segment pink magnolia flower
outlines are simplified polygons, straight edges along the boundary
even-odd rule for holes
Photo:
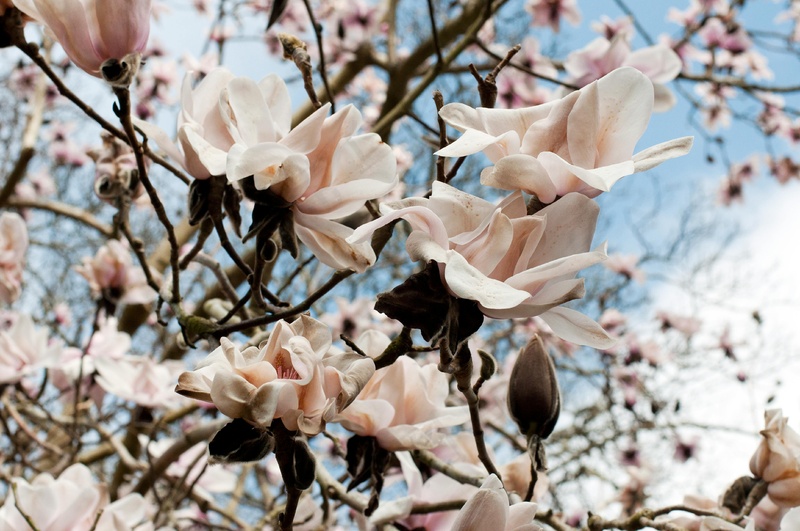
[[[61,344],[50,340],[48,333],[45,329],[35,327],[31,317],[26,314],[19,314],[11,326],[5,330],[0,330],[0,384],[17,383],[25,377],[35,373],[44,368],[57,366],[61,352]]]
[[[669,110],[676,102],[674,95],[664,85],[673,80],[681,72],[682,62],[679,56],[670,48],[662,43],[632,51],[629,41],[624,34],[618,34],[610,40],[604,37],[599,37],[582,49],[570,53],[565,61],[564,66],[569,75],[567,80],[580,87],[598,79],[621,67],[632,67],[640,71],[653,82],[655,100],[653,111],[658,112]]]
[[[483,482],[481,487],[467,502],[462,508],[452,528],[453,531],[475,531],[487,529],[494,529],[508,531],[542,531],[541,527],[533,523],[536,514],[537,504],[529,502],[521,502],[509,506],[508,496],[496,475],[492,474]]]
[[[783,416],[780,408],[765,411],[765,429],[760,432],[763,438],[759,446],[750,461],[751,472],[768,483],[768,493],[773,502],[782,507],[795,507],[800,506],[800,435],[787,425],[789,420]]]
[[[578,25],[581,20],[581,15],[577,5],[577,0],[527,0],[525,8],[532,16],[531,24],[534,26],[549,26],[554,32],[558,32],[560,28],[560,20],[562,17],[574,26]]]
[[[174,383],[183,369],[183,365],[180,361],[170,360],[158,362],[150,357],[136,356],[126,356],[119,358],[108,356],[94,357],[93,364],[96,371],[95,382],[108,393],[121,398],[149,408],[165,408],[179,406],[182,398],[174,393]]]
[[[83,264],[74,269],[89,282],[93,297],[98,298],[105,298],[111,301],[127,304],[146,304],[152,302],[156,296],[154,290],[147,285],[144,273],[139,266],[133,264],[130,252],[124,244],[117,240],[109,240],[105,245],[101,247],[93,258],[83,258]]]
[[[354,244],[346,241],[354,230],[336,221],[359,211],[366,201],[384,196],[397,185],[396,162],[393,150],[374,133],[353,136],[363,120],[359,112],[351,104],[326,119],[329,105],[323,106],[296,127],[290,131],[288,90],[278,76],[270,76],[258,84],[244,77],[232,80],[223,98],[226,102],[224,116],[235,142],[227,156],[227,177],[231,182],[253,176],[256,189],[268,189],[291,206],[296,235],[320,261],[333,268],[363,271],[375,261],[375,255],[368,241]]]
[[[682,315],[672,312],[662,310],[657,312],[656,317],[661,323],[661,329],[664,331],[673,329],[688,337],[692,336],[699,331],[702,323],[699,319],[689,316]]]
[[[129,494],[111,503],[104,485],[97,483],[88,467],[82,464],[74,464],[62,472],[57,479],[46,473],[38,474],[31,483],[21,478],[14,478],[18,500],[10,489],[3,505],[0,509],[0,528],[11,531],[26,531],[30,529],[24,517],[15,506],[16,503],[39,530],[106,531],[153,530],[152,524],[146,523],[148,504],[140,494]]]
[[[20,296],[24,262],[29,242],[27,227],[22,217],[15,213],[5,212],[0,216],[0,301],[6,304],[14,302]]]
[[[613,272],[617,273],[629,279],[634,280],[640,284],[644,282],[646,278],[646,273],[642,270],[636,267],[640,258],[632,253],[628,255],[619,253],[615,253],[608,256],[608,259],[602,264],[608,269]]]
[[[465,133],[460,138],[437,153],[442,156],[459,157],[483,151],[494,164],[481,173],[481,183],[509,190],[522,190],[535,195],[547,204],[570,192],[579,192],[592,198],[610,189],[616,181],[625,176],[650,169],[669,159],[686,154],[692,146],[692,137],[685,137],[664,142],[633,155],[634,146],[645,130],[653,108],[653,85],[645,75],[632,68],[621,68],[560,100],[533,107],[515,110],[474,108],[458,103],[447,104],[440,112],[440,116],[450,125]]]
[[[356,435],[375,437],[383,448],[390,451],[417,449],[429,449],[439,445],[445,436],[439,429],[464,424],[469,418],[466,406],[447,407],[445,402],[449,395],[448,377],[432,363],[422,367],[412,359],[402,356],[392,364],[377,371],[350,405],[334,419]],[[358,343],[368,355],[377,356],[389,345],[389,337],[371,330],[360,337]]]
[[[185,372],[179,378],[176,391],[188,397],[213,403],[225,415],[232,418],[241,418],[255,425],[268,426],[278,417],[289,430],[300,430],[309,435],[319,433],[332,418],[352,401],[374,372],[374,361],[351,352],[339,354],[329,352],[332,340],[330,330],[322,323],[304,315],[290,324],[282,320],[275,326],[268,340],[259,347],[251,347],[241,350],[226,338],[221,338],[221,346],[200,362],[193,372]]]
[[[13,0],[19,9],[51,30],[71,60],[84,71],[96,77],[102,77],[108,82],[125,86],[129,85],[138,70],[141,54],[145,50],[150,30],[150,0]]]
[[[584,296],[583,279],[574,278],[578,271],[605,259],[605,247],[589,252],[599,209],[593,201],[580,194],[569,194],[534,215],[528,215],[522,193],[515,192],[497,205],[457,190],[446,184],[434,182],[431,198],[411,198],[389,205],[382,205],[382,217],[357,229],[352,240],[365,240],[378,228],[398,218],[406,219],[414,228],[405,245],[412,259],[439,262],[442,282],[455,297],[477,301],[483,315],[497,319],[540,316],[561,338],[577,343],[605,349],[615,343],[595,322],[578,312],[558,305]]]

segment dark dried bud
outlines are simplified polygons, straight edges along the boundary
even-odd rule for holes
[[[545,349],[540,337],[536,335],[522,350],[512,370],[509,383],[508,404],[510,413],[522,432],[529,438],[534,435],[545,440],[553,431],[560,413],[560,394],[554,365],[550,356]]]
[[[275,446],[275,438],[270,430],[253,426],[242,419],[235,419],[223,427],[214,437],[209,444],[209,463],[213,464],[224,463],[235,463],[259,461],[273,450]]]
[[[209,214],[209,194],[211,186],[209,179],[194,179],[190,185],[189,190],[189,199],[188,203],[189,217],[189,225],[196,226]]]

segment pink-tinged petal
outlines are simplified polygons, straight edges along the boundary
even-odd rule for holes
[[[500,262],[508,250],[513,240],[513,226],[511,220],[498,208],[490,218],[490,223],[482,232],[464,245],[458,245],[455,250],[484,275],[491,273]]]
[[[549,112],[529,127],[522,138],[520,152],[536,157],[543,152],[553,152],[569,159],[569,138],[568,121],[575,106],[584,93],[584,91],[574,92],[569,94],[560,100],[556,100],[548,104]],[[590,126],[596,129],[596,122]],[[592,157],[592,164],[595,158]]]
[[[406,241],[406,249],[411,259],[415,261],[428,261],[432,260],[442,264],[446,263],[448,258],[447,247],[443,247],[434,240],[431,235],[422,231],[414,231],[408,237]]]
[[[375,262],[376,257],[369,242],[357,243],[357,239],[353,239],[354,243],[347,243],[353,234],[353,230],[339,223],[315,216],[308,216],[294,209],[295,230],[298,237],[312,252],[321,262],[337,270],[346,269],[352,269],[358,272],[362,272]]]
[[[646,149],[634,155],[633,160],[636,172],[646,171],[670,159],[685,155],[690,151],[693,144],[693,137],[687,136],[661,143]]]
[[[355,107],[349,105],[324,120],[318,144],[308,156],[313,170],[311,184],[307,193],[309,195],[322,188],[330,186],[332,177],[331,172],[331,164],[335,150],[343,139],[352,135],[362,121],[360,113]]]
[[[272,188],[275,193],[289,203],[301,200],[310,183],[310,163],[305,155],[295,153],[288,156],[279,166],[274,176],[271,169],[267,168],[263,171],[254,175],[256,188],[261,189]]]
[[[562,307],[555,307],[539,316],[550,326],[554,333],[563,339],[580,345],[584,345],[603,350],[612,348],[618,341],[613,338],[598,324],[588,317],[574,310]]]
[[[282,78],[276,74],[270,74],[257,83],[263,98],[269,108],[276,131],[280,138],[286,136],[291,127],[291,104],[290,95],[285,83]]]
[[[331,330],[327,325],[307,315],[302,315],[289,325],[296,335],[301,336],[307,340],[309,345],[317,358],[322,359],[324,355],[328,352],[332,344]]]
[[[207,378],[196,372],[184,372],[179,377],[178,383],[175,390],[177,393],[190,398],[207,402],[212,402],[210,391],[210,382]]]
[[[550,203],[556,199],[556,191],[553,183],[547,171],[537,159],[526,154],[508,155],[501,159],[492,167],[484,169],[481,174],[481,184],[507,190],[521,190],[531,194],[535,194],[543,203]]]
[[[217,409],[225,415],[231,418],[249,418],[248,412],[250,399],[256,390],[255,386],[242,377],[230,372],[221,371],[214,375],[214,379],[211,386],[210,396]]]
[[[441,247],[445,249],[449,247],[448,233],[441,219],[431,210],[423,206],[412,206],[386,212],[378,219],[358,227],[346,241],[353,243],[360,243],[367,242],[376,230],[398,219],[404,218],[412,225],[413,229],[429,234],[433,240]]]
[[[452,103],[444,106],[439,112],[440,117],[449,125],[462,132],[473,130],[482,131],[492,136],[500,136],[508,132],[516,133],[517,138],[522,138],[529,127],[536,121],[541,119],[549,113],[552,103],[521,109],[503,109],[473,108],[460,103]]]
[[[600,98],[597,83],[592,83],[578,92],[578,96],[566,120],[561,120],[561,123],[566,125],[566,130],[569,158],[572,164],[584,168],[595,168],[599,152],[598,143],[599,137],[603,134],[598,129],[600,125]],[[557,151],[553,148],[547,151]]]
[[[654,101],[654,94],[652,82],[638,70],[628,67],[615,70],[597,82],[600,112],[598,125],[597,144],[598,157],[595,166],[604,166],[614,164],[631,158],[636,143],[645,131],[651,115]]]
[[[259,175],[256,185],[261,189],[265,189],[287,177],[279,171],[281,163],[295,153],[288,148],[276,143],[262,143],[250,147],[240,144],[234,144],[229,151],[226,161],[226,173],[229,181],[236,181],[252,175]]]
[[[507,493],[503,490],[501,481],[492,473],[483,483],[481,487],[464,505],[452,527],[452,531],[484,531],[488,529],[505,530],[509,510]]]
[[[493,136],[481,131],[472,129],[468,129],[456,140],[445,147],[435,152],[435,155],[446,157],[458,157],[470,155],[484,150],[493,146],[495,150],[500,149],[499,157],[496,155],[489,158],[494,160],[498,158],[518,151],[519,147],[519,137],[510,132],[497,136]],[[511,146],[504,149],[499,146]]]
[[[50,28],[67,54],[74,63],[86,72],[99,77],[99,66],[109,57],[102,57],[92,41],[89,23],[84,5],[78,0],[62,0],[57,2],[45,0],[34,0],[34,4],[42,18],[42,22]]]
[[[437,181],[433,183],[431,197],[427,203],[428,208],[437,214],[446,228],[452,242],[459,244],[468,242],[472,237],[480,234],[489,223],[492,215],[498,209],[497,205],[485,200],[461,191],[449,185]]]
[[[481,308],[483,313],[487,316],[496,319],[506,319],[523,318],[537,316],[557,306],[576,299],[582,298],[585,294],[584,279],[571,279],[558,282],[548,282],[539,288],[535,286],[527,291],[534,291],[538,289],[534,295],[519,305],[506,309],[487,309]]]
[[[381,197],[393,189],[397,184],[396,159],[391,147],[381,141],[380,137],[374,133],[345,139],[336,148],[331,167],[332,177],[331,186],[320,189],[305,200],[299,207],[303,212],[313,215],[322,215],[331,219],[341,218],[353,213],[362,207],[367,200]]]
[[[640,71],[646,76],[655,84],[662,84],[667,83],[675,79],[682,69],[682,62],[679,56],[670,48],[662,43],[651,46],[634,51],[630,55],[624,62],[624,66],[630,66]]]
[[[676,98],[672,91],[664,85],[660,84],[654,84],[654,106],[653,111],[657,113],[665,112],[674,107],[677,102]]]
[[[144,51],[150,31],[150,0],[91,0],[87,8],[94,4],[98,26],[98,33],[108,58],[122,59],[127,53]]]
[[[580,194],[570,193],[541,210],[538,214],[546,217],[545,232],[535,254],[527,265],[529,269],[574,254],[586,252],[590,247],[599,213],[599,206],[592,200]]]
[[[330,104],[326,104],[317,110],[294,128],[280,141],[281,144],[296,152],[306,154],[311,152],[317,148],[322,138],[323,127],[330,109]]]
[[[213,70],[192,90],[192,75],[188,72],[183,82],[181,96],[181,112],[178,119],[178,131],[185,124],[189,123],[199,125],[198,132],[212,145],[220,149],[227,150],[233,143],[224,121],[219,111],[219,101],[220,95],[227,85],[234,77],[232,73],[223,67],[218,67]]]
[[[390,403],[384,400],[376,399],[358,399],[348,406],[348,407],[337,420],[343,427],[359,435],[366,436],[375,436],[382,430],[390,425],[395,415],[395,409]]]
[[[390,451],[397,451],[415,449],[429,449],[437,447],[442,443],[446,436],[442,433],[425,431],[416,425],[403,424],[389,427],[378,432],[377,439],[381,447]]]
[[[211,175],[224,175],[226,166],[227,153],[208,142],[205,137],[200,134],[199,127],[193,124],[184,124],[178,131],[178,140],[184,152],[185,162],[187,170],[192,174],[202,174],[203,168]]]
[[[447,267],[445,269],[445,282],[449,290],[458,297],[477,301],[481,306],[491,309],[510,308],[518,305],[530,296],[527,292],[515,289],[500,281],[488,278],[477,269],[471,265],[459,254],[453,251],[448,251]]]
[[[554,260],[519,273],[507,279],[506,284],[521,290],[530,291],[540,284],[549,280],[556,280],[571,277],[581,270],[601,262],[607,258],[604,245],[595,251],[570,255]]]
[[[235,143],[242,143],[249,146],[262,142],[274,142],[278,140],[272,127],[272,118],[257,84],[249,78],[238,77],[231,80],[220,95],[220,116],[225,123]]]
[[[289,411],[297,409],[299,405],[296,387],[288,381],[278,381],[260,386],[251,397],[248,420],[255,422],[262,426],[269,426],[274,418],[279,418]]]
[[[510,506],[509,509],[508,519],[506,525],[506,529],[517,531],[541,531],[541,527],[533,523],[536,515],[537,508],[537,504],[530,502],[520,502]]]
[[[185,167],[185,160],[183,155],[180,151],[177,146],[170,138],[164,130],[157,126],[146,121],[133,117],[134,125],[140,129],[146,135],[147,139],[155,142],[159,148],[165,152],[168,157]],[[203,167],[202,176],[196,175],[190,171],[193,176],[197,178],[205,178],[209,176],[207,170]]]

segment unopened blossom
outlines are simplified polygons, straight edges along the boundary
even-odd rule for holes
[[[21,215],[5,211],[0,217],[0,302],[7,304],[14,302],[20,296],[25,256],[29,244],[27,226]]]
[[[578,25],[581,20],[581,15],[577,5],[577,0],[526,0],[525,8],[532,16],[531,26],[549,26],[554,32],[558,32],[560,28],[560,21],[562,17],[574,26]]]
[[[225,415],[232,418],[241,418],[257,426],[268,427],[274,419],[281,419],[288,430],[300,430],[309,435],[319,433],[330,420],[350,403],[374,373],[374,361],[353,353],[330,353],[332,339],[329,327],[305,315],[290,323],[280,320],[271,333],[269,339],[259,347],[249,347],[241,350],[225,337],[221,338],[221,345],[204,360],[199,363],[194,371],[182,373],[175,391],[185,396],[212,403]]]
[[[782,507],[795,507],[800,506],[800,435],[788,426],[788,419],[783,416],[780,408],[765,411],[765,429],[760,432],[763,437],[759,446],[750,461],[750,470],[757,477],[762,479],[768,483],[768,494],[774,503]]]
[[[43,328],[37,328],[28,314],[19,314],[13,323],[8,329],[0,330],[0,384],[6,384],[18,382],[28,375],[33,375],[45,368],[57,366],[61,352],[61,346],[60,342],[50,340],[47,330]]]
[[[605,260],[604,246],[589,252],[599,209],[593,201],[580,194],[569,194],[534,215],[528,215],[522,194],[516,191],[497,205],[460,191],[444,183],[434,182],[431,198],[411,198],[381,207],[382,217],[357,229],[352,240],[365,240],[378,228],[400,218],[407,220],[413,229],[405,245],[411,259],[427,262],[432,260],[438,263],[442,282],[451,294],[459,298],[476,301],[481,312],[486,316],[500,319],[539,316],[563,339],[600,348],[609,348],[614,342],[595,322],[578,312],[559,305],[584,296],[583,279],[574,278],[579,270]]]
[[[654,111],[662,112],[670,109],[676,102],[674,95],[666,88],[666,84],[674,79],[681,71],[682,63],[678,55],[670,48],[660,43],[633,51],[629,41],[624,34],[619,34],[610,39],[599,37],[582,49],[569,53],[564,65],[568,75],[567,81],[581,88],[621,67],[632,67],[640,71],[652,81],[654,88]]]
[[[153,527],[147,517],[148,504],[142,496],[133,492],[111,503],[106,487],[96,481],[89,468],[82,464],[74,464],[63,471],[57,479],[47,473],[41,473],[30,482],[22,478],[11,478],[16,487],[16,496],[10,488],[4,503],[0,510],[0,528],[9,531],[28,531],[32,528],[26,523],[26,515],[39,530],[104,531],[152,531]],[[15,505],[23,511],[23,516]]]
[[[422,367],[415,361],[402,355],[392,365],[378,369],[350,406],[336,417],[336,421],[357,435],[375,437],[382,448],[391,451],[434,448],[443,440],[444,436],[438,429],[462,424],[470,418],[466,406],[447,406],[445,402],[449,395],[448,378],[431,363]],[[368,332],[359,339],[359,346],[368,347],[367,354],[377,356],[389,345],[389,338],[377,332]]]
[[[235,142],[227,156],[227,176],[230,181],[238,181],[252,176],[257,190],[268,190],[289,205],[296,235],[321,262],[336,269],[351,269],[363,271],[376,260],[370,242],[350,243],[346,240],[354,230],[337,221],[360,210],[366,201],[382,197],[397,185],[396,162],[392,149],[375,133],[354,135],[363,121],[360,112],[351,104],[326,118],[330,106],[326,104],[291,130],[290,102],[287,89],[281,79],[273,75],[266,78],[258,84],[246,78],[236,78],[230,82],[223,97],[225,104],[224,116]]]
[[[85,72],[119,86],[128,86],[135,76],[140,64],[141,53],[145,50],[150,30],[150,0],[13,0],[20,10],[49,28],[72,61]]]
[[[483,482],[480,489],[465,503],[452,527],[452,531],[477,531],[489,529],[508,531],[541,531],[541,527],[534,523],[537,505],[530,502],[521,502],[509,506],[508,495],[496,475],[492,474]]]
[[[109,240],[105,245],[101,247],[93,258],[84,258],[82,264],[74,269],[89,282],[93,297],[126,304],[147,304],[154,300],[156,296],[154,290],[147,285],[144,273],[138,265],[134,265],[131,254],[126,245],[117,240]]]
[[[629,67],[616,70],[599,80],[558,100],[538,106],[517,110],[474,108],[458,103],[447,104],[439,113],[447,123],[465,134],[437,153],[442,156],[459,157],[483,151],[494,165],[481,171],[481,183],[509,190],[522,190],[536,195],[541,202],[550,203],[560,196],[577,191],[592,198],[611,188],[616,181],[625,176],[650,169],[669,159],[686,154],[692,145],[692,137],[684,137],[659,144],[633,155],[634,146],[645,130],[653,109],[654,91],[651,81],[638,70]]]

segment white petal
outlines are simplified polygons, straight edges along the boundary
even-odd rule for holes
[[[611,348],[617,343],[599,324],[581,313],[565,307],[554,307],[539,316],[551,327],[554,333],[563,339],[578,344],[604,350]]]
[[[528,293],[511,287],[500,281],[485,276],[477,269],[471,265],[460,255],[454,251],[447,251],[447,265],[445,269],[445,282],[451,292],[458,297],[477,301],[480,305],[490,309],[501,309],[515,307],[530,297]]]
[[[685,155],[689,152],[693,144],[693,137],[687,136],[661,143],[646,149],[634,155],[633,159],[635,167],[635,172],[639,172],[646,171],[670,159]]]

